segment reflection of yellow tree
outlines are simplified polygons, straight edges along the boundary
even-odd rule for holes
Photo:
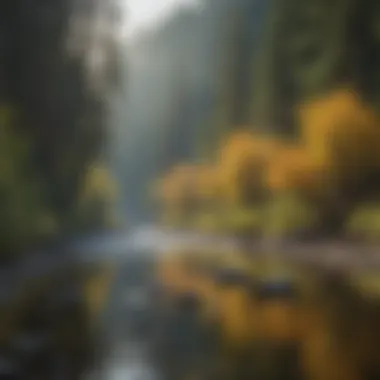
[[[218,299],[220,314],[219,318],[223,343],[227,345],[228,349],[233,351],[244,348],[249,341],[250,337],[250,326],[252,322],[250,314],[250,308],[251,300],[246,290],[241,286],[234,286],[225,288],[219,290]]]

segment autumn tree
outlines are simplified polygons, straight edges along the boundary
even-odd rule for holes
[[[252,235],[254,229],[257,229],[260,221],[260,213],[263,201],[266,197],[267,193],[263,180],[266,166],[270,157],[273,153],[277,146],[277,142],[269,138],[254,135],[243,128],[227,136],[221,141],[218,156],[218,173],[221,189],[221,196],[226,214],[225,216],[228,227],[237,233],[242,233],[246,236]]]
[[[324,187],[324,168],[315,161],[310,154],[304,147],[293,145],[285,145],[274,154],[268,165],[265,180],[266,185],[271,192],[275,193],[289,191],[293,191],[303,197],[309,199],[314,199],[322,194]]]
[[[324,96],[302,104],[299,108],[299,116],[301,132],[301,136],[310,154],[319,162],[328,166],[331,170],[336,179],[358,181],[363,178],[367,171],[374,167],[378,168],[380,161],[379,157],[380,131],[378,127],[379,121],[373,110],[362,101],[352,88],[348,87],[336,90]]]
[[[306,148],[296,145],[292,145],[286,144],[274,154],[267,168],[265,182],[272,196],[268,202],[268,206],[264,217],[265,221],[264,225],[265,233],[272,235],[279,236],[300,232],[314,227],[317,216],[316,210],[320,204],[323,198],[323,192],[325,188],[323,167],[319,166],[305,149]]]
[[[325,184],[330,188],[325,200],[325,222],[331,223],[340,228],[349,211],[355,203],[372,195],[379,189],[380,169],[379,149],[380,143],[380,130],[378,126],[378,118],[376,114],[359,96],[351,87],[341,87],[322,97],[313,99],[299,106],[297,111],[300,125],[300,135],[306,149],[314,161],[325,170]]]
[[[245,131],[240,131],[231,134],[220,144],[219,157],[218,161],[219,165],[219,173],[222,189],[223,196],[228,203],[241,206],[249,206],[263,199],[263,177],[267,163],[277,146],[277,142],[272,140],[261,137],[257,137]]]

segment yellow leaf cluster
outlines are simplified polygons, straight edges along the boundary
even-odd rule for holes
[[[277,142],[260,136],[256,136],[246,131],[238,131],[227,137],[221,144],[218,158],[220,182],[222,187],[225,198],[234,202],[238,202],[245,199],[246,193],[262,187],[262,176],[266,166],[270,158],[276,150],[278,146]]]
[[[328,167],[332,167],[339,171],[346,169],[350,170],[356,167],[364,167],[373,163],[380,164],[379,148],[380,144],[380,134],[379,121],[374,111],[362,101],[352,88],[347,87],[334,90],[329,94],[306,103],[300,106],[297,111],[300,124],[300,131],[301,137],[307,149],[316,161]]]
[[[266,176],[266,185],[271,191],[276,191],[298,190],[304,195],[313,195],[317,190],[321,190],[325,180],[324,175],[325,168],[315,160],[312,156],[304,147],[298,146],[286,146],[281,149],[273,156],[271,161],[268,165]]]

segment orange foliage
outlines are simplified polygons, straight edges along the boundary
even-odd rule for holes
[[[247,198],[252,196],[257,190],[262,188],[262,177],[265,166],[271,156],[278,146],[277,142],[270,139],[257,136],[245,131],[238,131],[227,137],[220,147],[218,163],[219,163],[219,175],[224,196],[229,200],[236,202],[244,202]]]
[[[273,157],[268,166],[266,177],[266,184],[270,190],[298,190],[305,193],[306,195],[310,195],[318,191],[323,184],[323,175],[324,169],[321,165],[317,164],[310,154],[303,147],[295,146],[289,146],[281,149]]]
[[[369,164],[380,164],[380,128],[377,117],[371,108],[366,106],[351,88],[342,88],[334,91],[328,95],[311,101],[300,106],[298,110],[302,138],[308,150],[316,160],[325,165],[341,170],[345,167],[351,169],[355,167],[361,168]]]

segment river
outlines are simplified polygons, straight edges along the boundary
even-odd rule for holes
[[[231,249],[236,242],[230,239],[223,239],[210,237],[206,238],[197,234],[193,234],[176,231],[167,232],[147,226],[127,234],[122,234],[115,236],[98,238],[85,242],[81,242],[77,247],[84,254],[83,259],[88,261],[103,259],[110,261],[114,260],[118,269],[113,280],[108,298],[102,313],[101,322],[102,339],[106,342],[105,353],[99,362],[99,366],[86,376],[86,380],[152,380],[160,378],[149,361],[146,344],[133,338],[131,334],[132,327],[128,325],[128,307],[125,302],[126,295],[130,289],[138,284],[142,287],[149,287],[149,276],[143,270],[137,271],[132,267],[140,262],[154,262],[154,257],[166,251],[180,246],[193,247],[209,245],[215,247]],[[310,255],[306,255],[305,246],[291,245],[282,249],[281,254],[287,255],[290,251],[289,258],[295,260],[306,260],[313,263],[317,259],[327,265],[341,265],[342,253],[348,263],[349,251],[338,245],[332,244],[325,246],[313,246],[309,245]],[[141,273],[141,277],[135,277],[136,273]],[[358,254],[353,246],[352,252]]]

